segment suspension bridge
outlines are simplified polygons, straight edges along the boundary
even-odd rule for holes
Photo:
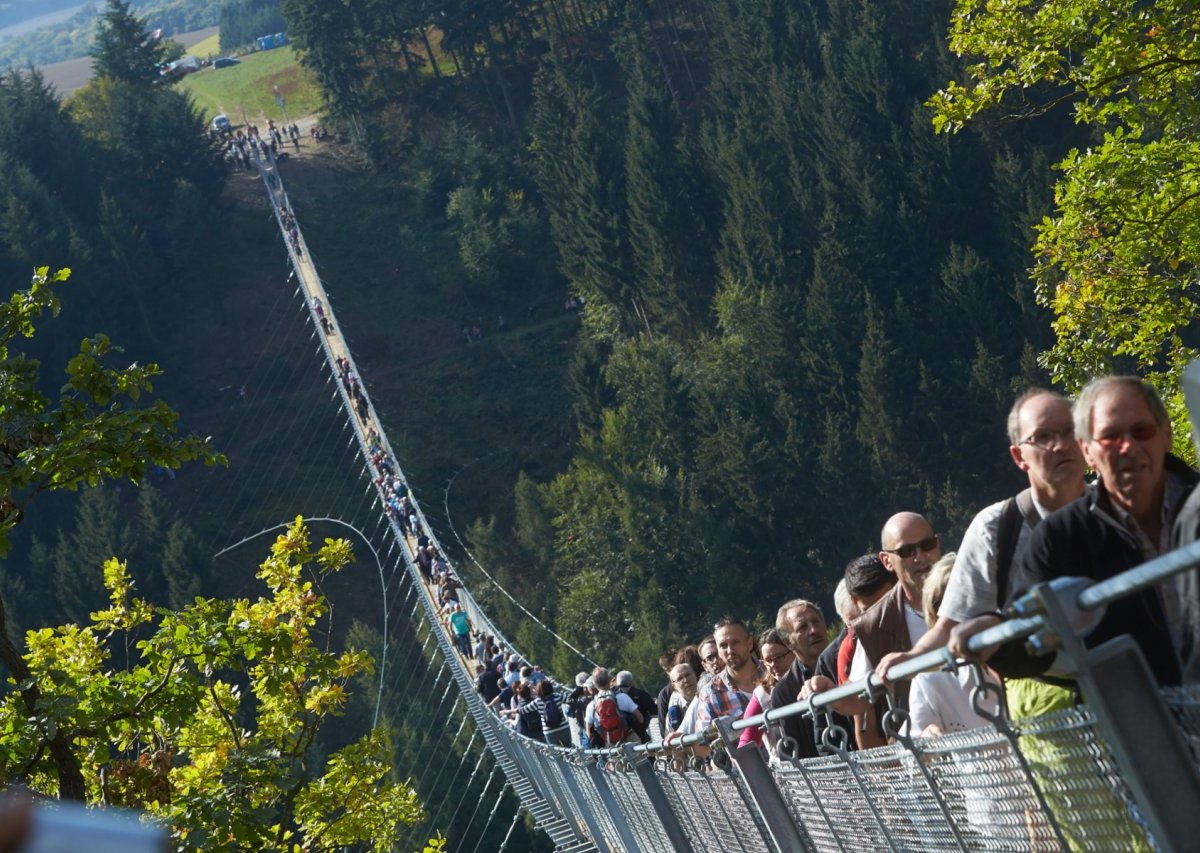
[[[312,387],[334,388],[326,410],[310,406],[290,428],[300,438],[332,418],[334,442],[318,451],[311,494],[295,497],[335,509],[321,520],[347,527],[369,547],[378,575],[379,671],[372,720],[386,714],[401,695],[432,705],[440,726],[415,736],[412,753],[423,766],[400,768],[435,777],[422,788],[442,794],[427,802],[427,821],[412,828],[405,850],[451,826],[450,850],[506,849],[516,839],[565,851],[678,851],[1192,850],[1200,844],[1200,691],[1157,688],[1138,649],[1126,638],[1087,650],[1071,628],[1071,618],[1199,564],[1200,545],[1182,549],[1107,582],[1084,589],[1064,584],[1034,590],[1019,617],[973,638],[976,649],[1023,637],[1050,638],[1077,673],[1085,705],[1015,724],[993,714],[990,726],[928,739],[908,736],[900,713],[884,715],[895,744],[862,752],[847,752],[836,728],[827,729],[825,756],[797,761],[783,742],[776,757],[757,746],[737,747],[742,730],[796,714],[818,715],[839,699],[855,695],[886,699],[887,692],[875,677],[734,724],[725,720],[667,750],[660,742],[589,751],[567,749],[524,738],[486,706],[439,616],[437,599],[415,563],[416,534],[423,533],[444,553],[416,495],[410,493],[418,528],[409,532],[387,509],[370,449],[379,446],[406,482],[364,380],[353,394],[341,377],[347,368],[361,379],[272,157],[257,157],[260,174],[289,255],[296,287],[285,299],[299,299],[314,354],[324,367],[305,378],[294,365],[279,374]],[[475,631],[490,633],[510,651],[520,653],[465,587],[458,595]],[[892,670],[896,679],[958,665],[944,648]],[[694,753],[699,745],[713,750],[707,762]],[[272,360],[270,335],[262,359]]]

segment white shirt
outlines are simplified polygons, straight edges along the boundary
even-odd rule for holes
[[[910,643],[914,645],[928,631],[928,626],[923,616],[913,609],[905,598],[903,605],[906,624],[908,628],[910,639]],[[856,646],[848,681],[857,681],[867,676],[875,667],[878,661],[870,661],[865,650],[863,643],[859,642]]]
[[[937,724],[944,733],[960,732],[990,724],[988,720],[976,714],[971,701],[971,695],[979,684],[973,667],[963,666],[955,673],[944,671],[919,674],[913,679],[909,699],[909,705],[911,726],[910,733],[918,737],[929,724]],[[997,684],[994,690],[988,693],[981,706],[987,713],[996,714],[999,706],[1000,691]]]
[[[1004,501],[1000,501],[983,509],[973,519],[962,539],[944,597],[938,611],[939,616],[961,622],[980,614],[998,610],[1005,603],[998,600],[997,586],[998,564],[998,536]],[[1013,557],[1012,566],[1018,565],[1031,540],[1032,528],[1022,521]],[[1050,513],[1034,499],[1033,504],[1043,519]]]
[[[695,696],[688,704],[680,725],[676,730],[682,734],[686,735],[694,733],[696,729],[696,722],[697,714],[700,706],[699,695]]]

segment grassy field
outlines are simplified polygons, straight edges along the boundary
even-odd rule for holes
[[[187,50],[188,54],[201,58],[218,56],[220,52],[220,43],[219,32],[204,39]]]
[[[281,120],[285,117],[275,101],[276,87],[285,100],[286,115],[293,120],[318,112],[321,105],[319,89],[308,73],[297,64],[292,46],[246,55],[237,66],[222,69],[206,68],[185,78],[179,84],[182,89],[190,93],[207,119],[224,112],[236,124],[242,122],[243,111],[248,121],[261,122],[268,118]]]

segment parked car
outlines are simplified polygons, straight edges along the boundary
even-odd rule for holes
[[[228,133],[231,129],[231,124],[226,114],[218,114],[212,121],[212,128],[219,133]]]
[[[218,69],[234,66],[240,64],[240,60],[232,57],[222,57],[217,59],[213,63],[213,68]]]

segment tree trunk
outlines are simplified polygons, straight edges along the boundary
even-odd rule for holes
[[[507,80],[504,75],[493,44],[490,39],[485,41],[485,47],[491,64],[495,72],[515,139],[519,135],[519,125]]]
[[[420,37],[428,56],[434,75],[437,80],[441,80],[442,76],[439,65],[429,40],[426,28],[420,27],[419,29]]]

